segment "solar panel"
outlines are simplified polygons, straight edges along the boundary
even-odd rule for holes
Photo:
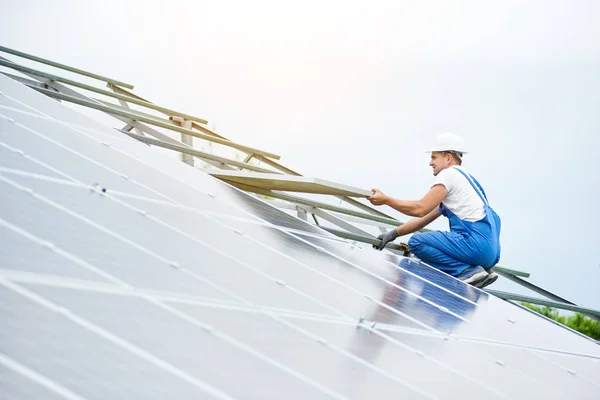
[[[0,76],[0,257],[0,314],[5,326],[0,344],[0,382],[8,398],[241,398],[525,398],[540,397],[597,398],[600,393],[600,349],[596,343],[557,324],[443,274],[415,260],[373,250],[367,245],[351,244],[120,133],[101,126],[74,111],[4,76]]]

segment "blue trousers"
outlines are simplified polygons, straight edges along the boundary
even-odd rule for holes
[[[413,235],[408,242],[409,249],[414,255],[427,264],[453,276],[457,276],[470,266],[479,265],[488,271],[497,263],[499,256],[499,247],[492,241],[488,240],[485,236],[478,233],[473,233],[450,231],[451,232],[433,231],[435,232],[418,233]],[[482,222],[472,225],[485,230],[488,225]]]

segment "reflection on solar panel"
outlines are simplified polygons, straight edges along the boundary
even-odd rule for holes
[[[592,340],[411,259],[344,240],[121,133],[103,126],[10,78],[0,75],[0,269],[0,317],[3,323],[0,351],[0,398],[39,399],[176,399],[195,398],[245,399],[524,398],[600,398],[600,347]]]

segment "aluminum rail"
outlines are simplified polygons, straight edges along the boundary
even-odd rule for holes
[[[518,276],[506,276],[506,278],[526,288],[552,300],[557,302],[569,304],[574,305],[576,304],[567,300],[544,289],[533,284],[518,277]]]
[[[249,158],[254,158],[278,170],[290,175],[301,176],[301,174],[274,161],[260,154],[247,153]],[[138,99],[147,103],[152,104],[150,101],[120,87],[112,85],[108,85],[112,90],[118,94],[119,94]],[[195,121],[192,121],[192,128],[196,129],[209,135],[225,140],[229,140],[229,139],[211,130],[206,127],[199,124]]]
[[[275,173],[272,171],[259,167],[223,157],[217,156],[187,147],[164,142],[160,140],[118,129],[116,129],[120,132],[141,142],[167,149],[191,155],[202,159],[214,161],[224,164],[238,167],[258,172],[262,172]]]
[[[350,204],[372,215],[373,215],[392,220],[395,218],[360,202],[350,197],[344,196],[335,196],[340,198],[341,200]],[[303,176],[303,175],[259,154],[248,153],[248,157],[255,158],[278,170],[290,175]],[[135,94],[115,85],[107,85],[114,91],[121,94],[138,98],[140,100],[149,101],[136,95]],[[194,122],[192,122],[192,127],[197,129],[207,134],[215,136],[222,139],[228,140],[228,139],[214,132],[209,129]]]
[[[574,304],[540,299],[533,297],[501,291],[487,289],[483,289],[488,293],[503,299],[508,300],[530,303],[569,311],[578,312],[596,320],[600,320],[600,311],[598,310],[578,306]]]
[[[37,77],[43,78],[62,83],[99,94],[155,110],[168,115],[176,116],[203,124],[209,123],[204,119],[196,117],[167,108],[156,105],[136,98],[102,89],[65,78],[28,67],[13,63],[4,59],[0,59],[0,66],[8,68],[27,74],[33,75]]]
[[[132,112],[127,112],[103,105],[53,91],[40,88],[33,87],[31,88],[50,97],[98,110],[112,115],[116,115],[163,128],[185,134],[233,148],[246,152],[257,153],[271,158],[280,159],[279,155],[274,154],[226,140],[217,138],[195,131],[177,126],[170,123],[162,122],[157,119],[149,118],[138,115]]]
[[[34,61],[44,64],[48,65],[68,71],[81,75],[86,76],[98,80],[116,85],[122,86],[131,89],[135,87],[130,84],[110,78],[99,75],[82,70],[49,60],[35,56],[12,49],[0,45],[0,51],[9,54]]]
[[[354,234],[347,232],[334,229],[328,227],[320,226],[320,228],[342,238],[359,242],[371,244],[380,244],[382,241],[374,237],[367,237],[359,235]],[[495,272],[505,274],[509,274],[517,276],[528,277],[531,275],[529,273],[510,269],[504,268],[500,266],[496,266],[492,268]],[[384,247],[396,250],[402,250],[405,248],[399,248],[399,246],[393,243],[389,243]]]
[[[402,225],[402,223],[394,219],[379,217],[375,215],[349,209],[321,202],[310,200],[276,191],[268,190],[242,184],[235,184],[245,191],[256,193],[265,196],[275,198],[297,204],[313,207],[338,213],[353,216],[389,225],[396,226]]]

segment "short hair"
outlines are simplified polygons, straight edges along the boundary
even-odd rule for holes
[[[453,151],[443,151],[442,153],[445,157],[445,155],[450,154],[453,158],[458,164],[458,165],[462,165],[462,153],[457,152]]]

